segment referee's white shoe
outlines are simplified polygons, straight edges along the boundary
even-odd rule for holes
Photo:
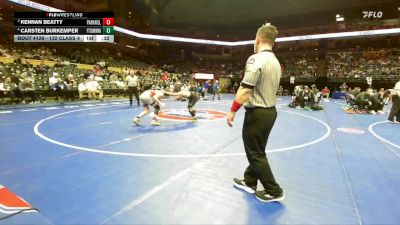
[[[256,198],[261,201],[264,202],[269,202],[280,201],[284,199],[285,197],[284,193],[283,192],[278,196],[274,196],[270,194],[264,190],[260,191],[256,191],[255,194]]]
[[[258,186],[250,186],[246,184],[244,180],[241,180],[237,178],[233,178],[233,182],[234,186],[247,192],[251,194],[254,194],[256,191],[256,187]]]

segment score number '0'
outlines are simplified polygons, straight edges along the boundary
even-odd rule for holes
[[[114,26],[114,18],[103,18],[103,26]]]

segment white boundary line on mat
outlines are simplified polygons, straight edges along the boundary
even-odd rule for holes
[[[369,132],[378,139],[398,149],[400,149],[400,146],[395,144],[384,138],[375,133],[375,130],[374,132],[373,127],[379,124],[385,123],[389,123],[386,121],[380,121],[382,122],[378,122],[371,124],[368,128]],[[400,154],[396,151],[393,151],[395,150],[388,148],[394,153],[400,158]],[[393,124],[393,126],[398,126],[394,124]]]
[[[48,137],[41,133],[39,128],[41,124],[47,121],[56,117],[76,112],[93,109],[109,107],[113,106],[103,106],[101,107],[96,107],[74,110],[53,115],[43,119],[36,123],[34,127],[34,133],[39,137],[44,140],[60,146],[78,150],[103,154],[115,155],[135,157],[165,158],[190,158],[213,157],[220,157],[239,156],[243,156],[246,154],[244,152],[238,153],[230,153],[208,154],[157,154],[135,153],[119,152],[109,151],[91,148],[78,146],[65,143],[52,139]],[[318,143],[327,138],[331,134],[331,129],[328,124],[316,118],[299,113],[283,110],[279,110],[279,111],[297,115],[314,120],[320,123],[325,126],[326,130],[325,134],[321,137],[312,141],[307,142],[303,144],[287,147],[269,150],[267,153],[281,152],[286,151],[303,148],[304,147]]]

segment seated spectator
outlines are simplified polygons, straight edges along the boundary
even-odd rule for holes
[[[49,68],[44,62],[44,60],[42,60],[40,64],[37,66],[36,71],[38,74],[45,74],[47,73]]]
[[[31,79],[27,78],[26,78],[19,83],[19,87],[22,97],[22,103],[24,103],[25,105],[26,101],[25,100],[26,96],[30,96],[31,98],[31,104],[34,104],[39,102],[38,99],[37,94],[34,88],[33,82]]]
[[[53,73],[53,77],[52,75],[49,79],[49,89],[46,95],[46,97],[55,93],[56,97],[57,100],[61,102],[62,102],[62,97],[64,94],[65,87],[61,79],[58,74],[59,73]]]
[[[101,87],[97,81],[96,82],[92,76],[90,76],[86,84],[87,89],[88,93],[88,97],[91,99],[98,99],[103,100],[103,89],[102,91]],[[98,94],[98,96],[95,95]]]
[[[64,82],[65,84],[66,89],[64,90],[65,94],[65,99],[73,101],[75,98],[75,93],[77,89],[76,81],[75,80],[73,74],[69,74],[65,80]]]
[[[292,97],[292,101],[289,103],[289,107],[294,108],[300,108],[300,105],[301,99],[303,95],[303,87],[299,85],[298,85],[296,86],[295,86]]]
[[[86,72],[83,74],[84,79],[86,80],[91,76],[92,76],[90,73]],[[82,77],[82,74],[81,75]]]
[[[116,73],[112,73],[109,77],[108,79],[110,83],[114,83],[114,82],[119,80],[119,78],[117,74]]]
[[[319,104],[322,97],[322,92],[319,90],[315,84],[314,83],[311,87],[311,91],[312,91],[315,97],[315,103],[318,104]]]
[[[50,89],[54,90],[54,87],[57,82],[57,80],[59,77],[58,73],[53,73],[52,77],[50,77],[48,82],[49,82]]]
[[[117,78],[119,79],[114,82],[117,88],[120,89],[125,89],[126,87],[126,85],[122,78]]]
[[[372,104],[373,102],[373,110],[380,114],[384,114],[383,107],[384,109],[384,106],[389,100],[390,91],[385,91],[382,87],[379,91],[379,92],[374,93],[372,97],[373,99]]]
[[[103,77],[99,74],[97,74],[94,76],[94,80],[98,82],[100,84],[104,81]]]
[[[365,92],[362,92],[356,96],[355,101],[358,107],[358,110],[368,112],[372,114],[376,114],[376,110],[375,112],[377,102],[375,98],[374,100],[373,94],[373,90],[372,88],[368,88]]]
[[[355,87],[354,89],[349,91],[349,95],[350,93],[354,98],[358,96],[361,92],[361,88],[359,87]]]
[[[346,83],[344,81],[343,83],[340,87],[340,91],[343,93],[345,93],[348,87]]]
[[[321,110],[324,108],[319,104],[320,102],[320,97],[317,97],[317,94],[313,93],[315,92],[307,86],[301,87],[303,86],[296,86],[294,92],[291,103],[289,103],[289,107],[294,108],[302,108],[308,110]],[[315,86],[313,84],[313,90],[317,90]],[[319,92],[318,90],[318,94],[319,96]]]
[[[65,92],[67,88],[66,84],[65,84],[61,78],[57,78],[57,82],[53,87],[57,95],[57,100],[61,103],[63,103],[63,100],[62,100],[65,96]]]
[[[10,97],[11,99],[11,103],[14,104],[16,103],[14,98],[20,95],[18,86],[14,83],[12,82],[10,77],[7,77],[3,83],[0,83],[0,96],[2,100],[3,103],[4,101],[4,97]]]
[[[84,79],[80,84],[79,82],[78,89],[79,95],[79,99],[83,99],[83,95],[86,94],[88,94],[87,83],[86,79],[85,81]]]
[[[325,98],[329,98],[330,92],[330,91],[326,85],[322,91],[322,97]]]
[[[93,71],[93,72],[96,76],[99,75],[103,75],[104,72],[103,71],[100,65],[95,65]]]
[[[23,80],[21,76],[22,75],[18,73],[14,74],[16,73],[12,73],[11,77],[10,75],[11,81],[12,83],[19,84],[21,80],[22,81]]]
[[[303,90],[303,93],[300,99],[300,107],[303,108],[308,109],[312,109],[314,105],[315,101],[315,96],[311,89],[307,86],[305,86]]]

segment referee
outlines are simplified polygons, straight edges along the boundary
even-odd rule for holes
[[[133,100],[133,94],[135,94],[138,106],[140,106],[139,95],[139,89],[138,91],[139,83],[139,79],[137,75],[135,74],[134,70],[130,70],[130,74],[127,75],[125,79],[127,87],[128,87],[128,93],[130,104],[130,106],[132,106]]]
[[[275,107],[276,101],[276,92],[278,88],[281,75],[281,67],[272,50],[276,38],[278,34],[276,27],[268,23],[260,27],[257,31],[254,48],[255,54],[249,57],[246,64],[246,71],[231,108],[231,112],[227,118],[228,125],[232,126],[235,114],[243,104],[246,111],[242,132],[242,136],[245,150],[249,165],[244,173],[244,179],[233,178],[234,186],[253,194],[254,193],[257,199],[264,202],[279,201],[284,199],[284,193],[274,177],[267,159],[265,150],[270,132],[271,132],[277,116],[277,112]],[[256,191],[258,179],[265,189],[261,191]]]

